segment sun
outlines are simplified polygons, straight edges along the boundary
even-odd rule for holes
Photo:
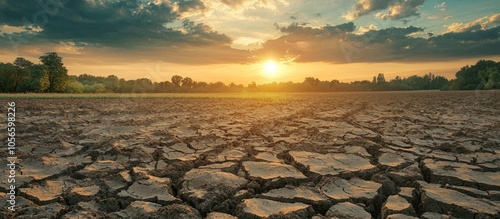
[[[268,76],[274,76],[276,75],[278,70],[278,66],[276,62],[272,60],[267,60],[264,64],[264,73]]]

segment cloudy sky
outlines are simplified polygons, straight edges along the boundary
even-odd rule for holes
[[[338,79],[344,81],[369,79],[380,72],[390,79],[396,76],[421,75],[430,72],[451,78],[462,65],[473,64],[480,59],[492,59],[500,62],[500,5],[497,0],[455,0],[451,1],[433,0],[129,0],[56,0],[38,1],[0,0],[0,62],[11,62],[20,55],[37,63],[39,56],[46,52],[54,51],[60,54],[71,75],[88,74],[104,76],[113,74],[127,79],[148,78],[154,81],[169,80],[172,75],[188,76],[198,81],[214,82],[218,81],[247,84],[251,82],[264,83],[275,81],[290,81],[299,82],[309,75],[324,80]]]

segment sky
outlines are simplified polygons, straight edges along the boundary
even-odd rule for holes
[[[147,78],[157,82],[169,80],[174,75],[190,77],[196,81],[248,84],[252,82],[263,83],[286,81],[301,82],[306,77],[315,77],[321,80],[339,80],[345,82],[370,79],[379,73],[384,73],[387,79],[432,73],[452,79],[461,66],[474,64],[480,59],[500,60],[500,5],[498,0],[455,0],[451,1],[433,0],[126,0],[54,0],[38,1],[0,0],[0,62],[13,62],[16,57],[23,57],[36,63],[41,55],[47,52],[58,52],[71,75],[89,74],[100,76],[114,75],[127,79]]]

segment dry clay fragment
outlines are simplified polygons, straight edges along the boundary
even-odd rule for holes
[[[109,215],[105,214],[107,213],[99,212],[95,212],[84,210],[74,210],[72,211],[67,213],[61,218],[64,219],[104,219],[109,218]]]
[[[476,198],[469,196],[454,190],[443,188],[436,184],[429,184],[422,181],[418,181],[420,188],[419,187],[422,203],[422,210],[426,212],[436,212],[446,214],[450,212],[454,216],[462,218],[475,218],[479,216],[500,217],[500,203],[489,201],[484,199]]]
[[[60,180],[55,181],[53,180],[48,180],[43,183],[39,185],[37,183],[30,188],[20,188],[20,192],[33,201],[39,204],[46,204],[56,202],[61,198],[66,188],[64,181]]]
[[[146,201],[156,202],[163,205],[176,203],[181,201],[172,195],[171,180],[167,178],[161,178],[151,177],[151,179],[145,179],[134,182],[127,190],[123,190],[118,193],[118,196],[133,200],[137,200]]]
[[[310,152],[302,151],[290,151],[289,154],[293,161],[307,169],[311,172],[317,174],[324,176],[334,176],[346,173],[355,173],[353,174],[369,172],[377,168],[371,164],[369,159],[358,156],[353,154],[335,153],[322,154]]]
[[[34,215],[36,215],[36,218],[59,218],[64,211],[65,211],[66,207],[58,203],[53,203],[45,205],[36,207],[29,207],[18,210],[18,212],[16,209],[16,218],[33,218]]]
[[[306,179],[307,177],[294,167],[289,165],[272,162],[266,162],[244,161],[243,166],[244,170],[247,172],[249,177],[259,179],[265,180],[269,180],[279,178],[302,179]]]
[[[265,199],[255,198],[250,199],[245,199],[238,205],[237,210],[237,214],[238,218],[245,219],[264,218],[268,218],[275,215],[279,215],[288,218],[307,218],[312,216],[313,212],[312,206],[301,203],[284,203]]]
[[[428,177],[430,178],[430,182],[435,183],[442,181],[453,185],[473,187],[478,188],[482,190],[500,190],[500,172],[496,171],[492,171],[488,172],[482,171],[482,168],[477,166],[462,163],[445,161],[438,161],[430,159],[426,159],[422,162],[424,163],[424,168],[427,172]]]
[[[124,170],[125,168],[124,166],[119,163],[115,161],[109,160],[99,160],[87,166],[83,169],[77,172],[78,173],[86,177],[92,178],[96,178],[108,176],[119,172]]]
[[[153,213],[151,217],[149,218],[160,219],[173,219],[171,218],[180,219],[202,219],[202,218],[198,210],[188,205],[182,204],[171,204],[173,205],[168,205],[160,208],[157,212]]]
[[[67,198],[68,203],[72,205],[79,202],[86,202],[91,200],[99,191],[99,186],[89,186],[87,187],[74,187],[71,189]]]
[[[392,214],[394,215],[390,215],[386,218],[389,219],[418,219],[418,217],[402,214]]]
[[[390,171],[392,172],[387,173],[388,177],[396,184],[400,186],[412,186],[415,181],[419,180],[423,180],[423,176],[422,176],[420,168],[419,168],[417,163],[415,163],[403,169],[395,171]]]
[[[69,171],[73,171],[77,168],[83,165],[90,164],[92,161],[90,157],[85,157],[80,155],[73,157],[61,157],[54,155],[48,155],[38,158],[29,158],[23,161],[23,175],[33,178],[35,180],[41,180],[63,174]]]
[[[378,183],[370,181],[366,181],[358,178],[353,178],[348,181],[344,179],[333,177],[321,183],[320,189],[321,189],[323,193],[332,199],[337,201],[358,200],[373,201],[377,194],[379,189],[382,185]]]
[[[325,216],[328,218],[341,218],[360,219],[368,219],[372,218],[371,214],[367,212],[364,208],[358,205],[348,202],[344,202],[335,205],[330,208],[327,212]]]
[[[238,218],[229,214],[217,212],[211,212],[213,213],[209,213],[205,219],[236,219]]]
[[[416,216],[416,213],[413,208],[411,204],[404,198],[398,195],[391,195],[383,205],[381,215],[383,219],[387,218],[389,215],[398,214],[403,214],[412,216]]]
[[[292,202],[300,202],[312,205],[316,209],[324,209],[325,212],[331,205],[331,202],[328,197],[323,194],[318,188],[314,187],[298,186],[300,187],[287,186],[287,187],[271,190],[268,192],[261,195],[263,199],[264,198],[273,200],[277,201]]]
[[[161,205],[156,203],[141,201],[134,201],[126,208],[125,209],[118,212],[114,213],[122,218],[148,218],[153,213],[157,212],[161,207]]]
[[[204,213],[209,212],[212,207],[231,197],[242,187],[247,183],[247,180],[242,177],[229,173],[211,169],[194,169],[187,172],[182,179],[182,187],[179,192],[179,195],[191,203],[199,210]]]

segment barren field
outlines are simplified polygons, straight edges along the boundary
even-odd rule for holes
[[[141,218],[401,218],[500,218],[500,92],[436,92],[347,93],[329,94],[287,94],[272,98],[193,98],[29,99],[2,99],[0,130],[7,130],[7,101],[16,101],[16,152],[18,165],[16,171],[16,212],[10,212],[6,201],[0,202],[2,218]],[[3,200],[8,197],[7,147],[0,151],[2,172],[0,194]],[[1,131],[2,142],[7,142],[6,131]]]

